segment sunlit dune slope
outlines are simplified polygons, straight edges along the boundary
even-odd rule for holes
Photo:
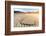
[[[18,24],[21,24],[19,23],[24,24],[22,23],[27,24],[33,24],[38,25],[38,20],[39,20],[38,16],[39,18],[39,13],[24,13],[26,14],[22,13],[15,13],[14,15],[15,27],[17,23]]]

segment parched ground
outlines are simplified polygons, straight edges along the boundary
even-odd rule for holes
[[[34,26],[38,26],[39,22],[38,19],[39,21],[39,13],[38,12],[36,13],[14,13],[14,26],[17,27],[27,27]]]

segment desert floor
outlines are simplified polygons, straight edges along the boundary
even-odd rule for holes
[[[39,21],[39,13],[14,13],[14,26],[17,27],[27,27],[34,26],[38,26],[39,22],[38,19]]]

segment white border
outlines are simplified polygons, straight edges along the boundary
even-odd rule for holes
[[[42,30],[42,7],[40,6],[28,6],[16,5],[11,5],[11,32],[14,31],[22,31],[33,30]],[[15,27],[14,29],[14,19],[13,21],[14,17],[14,8],[38,8],[39,10],[39,26],[37,27],[31,27],[33,26],[29,27],[21,27],[23,28]]]

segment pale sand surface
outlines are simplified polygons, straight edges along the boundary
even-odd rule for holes
[[[25,13],[27,14],[21,13],[15,13],[14,16],[14,26],[17,27],[23,27],[25,26],[23,25],[28,26],[29,23],[29,27],[31,23],[32,24],[35,26],[37,26],[39,23],[38,24],[39,20],[38,22],[39,18],[38,19],[39,15],[38,13],[29,13],[31,14]],[[25,25],[26,23],[27,25]]]

